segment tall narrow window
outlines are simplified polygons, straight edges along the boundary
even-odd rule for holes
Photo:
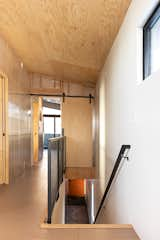
[[[159,4],[145,25],[143,29],[143,79],[147,78],[150,75],[154,72],[156,72],[159,68],[160,70],[160,4]]]

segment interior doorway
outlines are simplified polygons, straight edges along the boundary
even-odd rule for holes
[[[9,182],[9,172],[8,155],[8,134],[7,130],[8,114],[8,80],[6,76],[4,74],[0,73],[0,184],[6,183],[7,185]]]
[[[48,149],[48,142],[49,138],[53,138],[61,136],[62,132],[61,119],[61,99],[59,98],[52,98],[46,97],[44,98],[43,99],[43,114],[44,132],[44,149]]]

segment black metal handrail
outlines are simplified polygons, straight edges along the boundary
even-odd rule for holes
[[[66,138],[65,136],[61,136],[63,137],[51,138],[49,139],[48,144],[48,208],[47,223],[51,224],[52,213],[54,206],[59,196],[59,190],[60,186],[63,181],[63,175],[65,171],[66,167],[66,146],[65,148],[66,142]]]
[[[103,206],[105,200],[108,194],[111,187],[113,181],[119,168],[120,164],[122,160],[122,159],[127,158],[128,160],[128,154],[127,156],[129,149],[130,151],[131,146],[129,145],[122,145],[121,149],[120,150],[119,154],[113,169],[110,177],[105,191],[102,199],[99,206],[94,222],[94,224],[95,224],[98,217]]]

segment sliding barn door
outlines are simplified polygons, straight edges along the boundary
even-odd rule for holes
[[[6,131],[7,123],[7,79],[0,74],[0,184],[4,183],[8,183],[8,169],[7,148],[7,135]]]
[[[66,156],[66,161],[67,167],[92,167],[92,104],[90,104],[88,99],[76,98],[65,98],[64,104],[63,102],[62,105],[62,126],[64,129],[64,133],[66,137],[66,151],[67,149]]]

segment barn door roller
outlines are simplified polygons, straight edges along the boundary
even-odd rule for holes
[[[91,104],[92,103],[92,99],[94,99],[94,95],[93,97],[92,94],[87,95],[89,96],[75,95],[67,95],[64,93],[60,94],[28,94],[31,96],[39,96],[44,97],[42,96],[49,97],[62,97],[63,101],[63,104],[65,102],[65,98],[84,98],[89,99],[89,103]]]

